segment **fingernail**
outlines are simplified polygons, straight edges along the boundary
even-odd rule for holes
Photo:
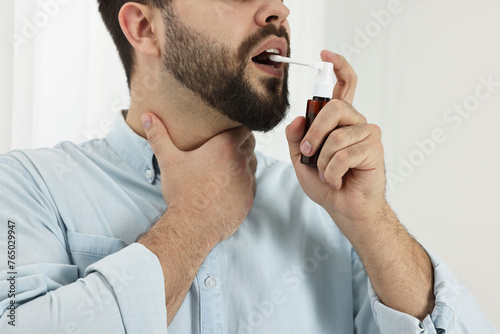
[[[337,54],[331,51],[327,50],[327,51],[331,57],[335,57],[336,55]]]
[[[328,183],[323,174],[321,173],[319,173],[319,178],[320,178],[322,182],[327,183]]]
[[[152,118],[148,115],[145,114],[141,116],[141,120],[144,128],[147,132],[149,130],[152,124]]]
[[[312,152],[313,148],[311,144],[307,141],[306,141],[302,144],[301,151],[303,154],[308,155]]]

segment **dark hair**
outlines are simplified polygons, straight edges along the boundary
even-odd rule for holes
[[[123,5],[131,1],[127,0],[97,0],[99,5],[99,11],[106,26],[118,50],[118,52],[125,70],[129,89],[131,84],[131,79],[134,68],[134,49],[125,36],[119,24],[119,13]],[[135,0],[135,2],[156,8],[164,9],[171,0]]]

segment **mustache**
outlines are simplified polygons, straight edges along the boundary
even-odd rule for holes
[[[290,57],[291,52],[290,49],[290,37],[285,27],[281,25],[279,28],[272,24],[269,24],[249,37],[243,42],[239,48],[237,57],[240,61],[244,62],[249,54],[254,48],[260,44],[266,39],[271,36],[276,36],[280,38],[285,38],[288,46],[287,57]]]

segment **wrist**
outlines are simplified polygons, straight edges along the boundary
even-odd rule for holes
[[[349,238],[351,243],[359,253],[363,253],[364,248],[371,248],[366,251],[368,252],[372,251],[374,247],[379,247],[390,240],[400,239],[406,232],[393,211],[386,202],[378,208],[378,210],[370,218],[363,221],[356,222],[355,226],[358,229],[351,231]]]
[[[381,231],[392,226],[399,224],[399,221],[384,198],[373,205],[364,205],[362,210],[350,210],[345,212],[341,212],[330,210],[327,211],[335,223],[352,244],[357,244],[363,240],[371,237]]]
[[[360,229],[351,232],[346,236],[360,257],[366,269],[373,266],[380,267],[383,263],[387,266],[392,262],[396,263],[400,257],[409,252],[414,252],[414,247],[421,247],[406,230],[390,207],[388,203],[380,207],[377,214],[373,216],[373,219],[364,223],[364,229]]]
[[[163,255],[170,257],[174,254],[179,258],[183,258],[194,265],[201,264],[218,242],[216,238],[199,225],[195,218],[186,213],[182,212],[174,207],[170,207],[153,227],[142,237],[137,242],[142,244],[155,254],[161,259]]]

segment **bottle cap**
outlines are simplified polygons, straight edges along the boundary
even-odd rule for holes
[[[334,85],[334,64],[327,62],[316,62],[314,67],[318,69],[318,73],[314,85],[313,92],[313,96],[318,97],[331,99],[333,95]]]

